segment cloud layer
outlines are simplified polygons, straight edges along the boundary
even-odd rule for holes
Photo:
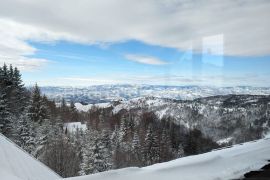
[[[167,64],[167,62],[159,59],[155,57],[142,55],[132,54],[128,54],[124,56],[126,57],[125,58],[128,60],[143,64],[154,65],[162,65]]]
[[[189,0],[117,0],[82,0],[78,1],[64,0],[53,1],[53,0],[9,0],[0,2],[0,62],[5,61],[2,59],[21,59],[28,60],[30,55],[35,53],[36,49],[27,43],[28,40],[37,41],[49,41],[63,40],[81,43],[99,44],[119,42],[134,39],[150,44],[176,48],[183,51],[188,50],[192,47],[194,51],[201,52],[202,48],[202,39],[210,36],[223,34],[224,40],[223,55],[240,56],[262,56],[270,54],[270,25],[269,21],[270,13],[270,1],[266,0],[232,0],[222,1],[206,0],[205,1]],[[42,64],[46,60],[32,59],[33,62]]]

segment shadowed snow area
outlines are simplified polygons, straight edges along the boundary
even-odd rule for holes
[[[270,138],[266,138],[261,140],[250,142],[240,145],[236,145],[231,148],[217,150],[204,154],[186,157],[171,161],[166,163],[162,163],[142,168],[128,168],[100,173],[92,175],[71,178],[67,178],[67,180],[137,180],[167,180],[165,179],[173,180],[177,180],[181,179],[186,180],[227,180],[235,178],[239,178],[251,170],[257,170],[264,166],[270,158]]]
[[[1,134],[0,135],[0,179],[3,180],[53,180],[61,178],[54,172],[46,166],[37,160],[32,157],[6,138]]]

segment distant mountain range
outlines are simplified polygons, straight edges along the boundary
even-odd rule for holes
[[[83,104],[90,104],[111,102],[117,100],[129,100],[135,98],[153,96],[151,97],[166,98],[180,100],[192,100],[198,98],[220,95],[237,94],[262,95],[270,95],[270,87],[255,87],[247,86],[225,87],[194,86],[172,86],[150,85],[96,85],[98,86],[80,87],[41,87],[42,92],[52,99],[59,101],[64,98],[69,101],[79,102]]]

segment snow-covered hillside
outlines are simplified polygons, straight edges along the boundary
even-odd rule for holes
[[[210,137],[217,141],[225,139],[234,144],[240,142],[244,142],[246,137],[255,135],[251,139],[256,139],[261,138],[257,135],[269,131],[270,119],[270,96],[248,95],[227,95],[225,96],[215,96],[186,101],[180,100],[168,99],[152,97],[135,98],[127,101],[121,101],[117,104],[112,106],[113,113],[116,114],[122,111],[132,111],[133,113],[138,115],[145,111],[151,111],[155,113],[159,119],[170,117],[170,120],[177,124],[183,125],[187,128],[196,128],[201,130],[205,135]],[[252,134],[249,127],[253,127],[254,133]],[[248,132],[248,134],[244,134]]]
[[[80,103],[75,103],[75,106],[77,110],[81,111],[86,112],[90,109],[95,106],[95,107],[102,108],[106,108],[111,106],[110,103],[101,103],[93,104],[83,105]]]
[[[178,86],[140,85],[97,85],[99,86],[80,87],[41,87],[42,92],[46,94],[49,98],[54,99],[58,102],[61,102],[61,98],[65,98],[67,101],[82,102],[89,104],[94,104],[99,103],[110,102],[121,99],[127,100],[139,97],[143,97],[152,96],[162,98],[166,98],[182,100],[191,100],[197,98],[219,95],[236,94],[247,94],[266,95],[270,94],[270,87],[252,87],[248,86],[226,87],[195,86]]]
[[[60,179],[61,177],[59,176],[54,172],[46,166],[37,160],[32,157],[6,138],[1,134],[0,135],[0,179],[3,180],[51,180]]]
[[[177,180],[181,179],[186,180],[227,180],[236,178],[240,178],[247,172],[260,169],[263,166],[267,164],[270,159],[270,138],[266,138],[264,139],[239,145],[236,145],[231,148],[217,150],[204,154],[186,157],[164,163],[157,164],[142,168],[135,168],[135,167],[116,170],[80,177],[68,178],[66,180],[139,180]]]

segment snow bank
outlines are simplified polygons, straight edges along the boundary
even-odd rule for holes
[[[266,161],[270,159],[270,139],[268,138],[248,143],[241,145],[236,145],[231,148],[216,150],[208,153],[192,156],[182,158],[165,163],[157,164],[143,168],[128,168],[100,173],[92,175],[71,178],[67,178],[67,180],[140,180],[177,180],[181,179],[186,180],[225,180],[239,178],[244,174],[252,170],[257,170],[269,162]]]
[[[0,135],[0,179],[3,180],[53,180],[61,178],[60,176],[59,176],[54,172],[46,166],[37,160],[32,157],[6,138],[1,134]]]

